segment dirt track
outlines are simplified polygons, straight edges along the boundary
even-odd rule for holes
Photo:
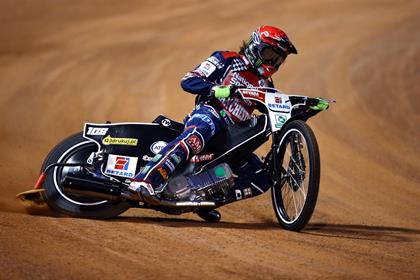
[[[420,147],[420,116],[417,108],[420,103],[420,1],[260,1],[205,1],[98,1],[59,1],[1,0],[0,5],[0,109],[1,113],[0,248],[0,279],[150,279],[197,278],[218,279],[237,278],[260,279],[316,278],[349,279],[419,279],[420,271]],[[222,208],[222,222],[217,225],[206,224],[193,214],[174,217],[150,211],[130,210],[117,220],[96,221],[54,216],[48,213],[38,216],[26,214],[13,196],[34,184],[43,158],[54,144],[71,133],[79,131],[85,121],[149,121],[159,113],[166,112],[169,116],[180,119],[192,108],[193,97],[179,89],[179,79],[189,70],[216,49],[235,50],[256,26],[266,23],[283,27],[295,42],[300,54],[289,59],[274,81],[283,91],[337,99],[336,105],[310,122],[318,138],[322,159],[322,178],[318,204],[309,226],[301,233],[286,232],[276,225],[269,194]]]

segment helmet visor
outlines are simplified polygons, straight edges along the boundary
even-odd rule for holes
[[[264,46],[259,53],[263,63],[273,67],[277,68],[283,63],[287,56],[287,54],[277,48],[273,48],[272,46]]]

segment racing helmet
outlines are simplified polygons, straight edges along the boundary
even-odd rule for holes
[[[286,58],[289,53],[297,54],[297,50],[289,39],[286,33],[280,29],[272,26],[259,26],[252,34],[250,39],[245,48],[244,53],[246,57],[254,68],[255,68],[262,77],[268,78],[277,71]]]

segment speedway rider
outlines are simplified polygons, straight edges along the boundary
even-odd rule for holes
[[[239,53],[228,51],[216,51],[208,58],[193,70],[187,73],[181,80],[181,86],[185,91],[198,95],[198,105],[186,119],[184,131],[157,154],[135,177],[130,185],[129,190],[138,194],[143,201],[156,195],[155,190],[159,189],[164,186],[168,178],[174,171],[176,167],[202,151],[206,143],[216,134],[227,126],[232,124],[250,119],[252,113],[257,105],[254,101],[244,100],[232,95],[235,87],[273,87],[271,76],[276,72],[289,54],[297,54],[297,50],[289,39],[285,32],[278,28],[271,26],[261,26],[253,32],[248,42],[244,42]],[[270,186],[266,174],[257,173],[261,170],[262,162],[254,154],[242,170],[236,172],[254,175],[235,183],[235,193],[240,192],[240,199],[261,194],[268,190]],[[214,211],[210,215],[221,215],[213,210],[208,211]]]

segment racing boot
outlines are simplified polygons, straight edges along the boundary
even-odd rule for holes
[[[194,212],[199,216],[199,217],[208,222],[212,222],[215,223],[220,221],[221,217],[221,215],[217,210],[213,209],[199,209]]]
[[[132,181],[129,186],[128,189],[131,193],[136,194],[140,200],[146,202],[150,204],[155,205],[159,204],[159,200],[156,196],[156,194],[152,185],[151,184],[144,181]]]

